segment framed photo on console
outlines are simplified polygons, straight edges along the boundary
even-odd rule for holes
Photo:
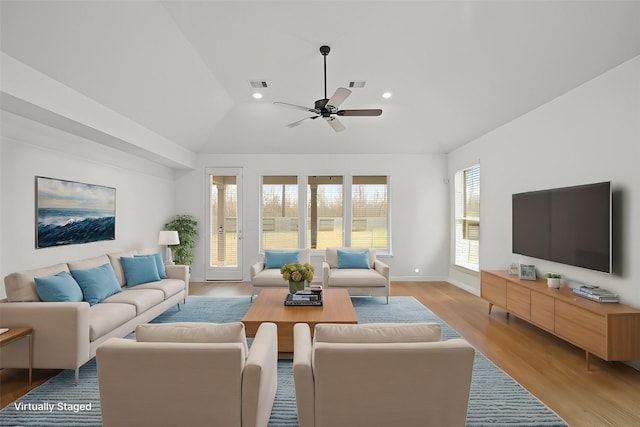
[[[520,264],[519,267],[518,273],[519,279],[524,280],[536,280],[535,266],[533,265]]]

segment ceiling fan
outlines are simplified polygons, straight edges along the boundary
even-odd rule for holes
[[[351,93],[351,90],[339,87],[331,97],[327,99],[326,58],[330,51],[330,47],[325,45],[320,47],[320,52],[323,56],[324,62],[324,98],[315,101],[313,108],[306,107],[288,103],[280,102],[274,102],[274,104],[296,109],[307,111],[316,114],[312,116],[285,125],[291,128],[299,125],[308,119],[316,119],[321,116],[332,128],[336,132],[340,132],[346,129],[337,116],[379,116],[383,113],[381,109],[359,109],[339,110],[338,108]]]

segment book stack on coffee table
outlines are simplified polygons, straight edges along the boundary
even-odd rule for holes
[[[294,294],[287,294],[284,304],[286,306],[323,306],[322,293],[322,289],[316,290],[309,290],[305,290],[299,291]]]

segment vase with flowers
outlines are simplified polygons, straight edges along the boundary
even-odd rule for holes
[[[314,275],[314,267],[308,263],[303,264],[297,263],[283,264],[280,271],[284,280],[289,281],[289,293],[294,294],[300,290],[304,290],[305,282],[312,282]]]

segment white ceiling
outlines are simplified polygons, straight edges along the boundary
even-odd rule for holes
[[[14,1],[1,0],[1,51],[8,55],[194,153],[446,153],[526,113],[635,56],[640,55],[640,1],[322,1]],[[351,80],[366,80],[366,88],[355,89],[342,108],[383,108],[381,117],[341,117],[347,131],[336,133],[319,119],[292,129],[283,126],[310,114],[273,105],[274,100],[312,107],[314,101],[323,97],[323,67],[319,47],[325,43],[333,48],[327,59],[328,95]],[[266,80],[269,86],[261,100],[253,100],[250,80]],[[385,90],[394,93],[390,100],[380,97]]]

